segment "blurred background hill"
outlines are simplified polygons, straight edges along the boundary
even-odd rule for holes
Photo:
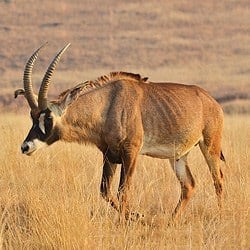
[[[69,41],[72,45],[64,55],[54,75],[50,93],[51,97],[57,95],[66,88],[71,87],[80,82],[96,78],[111,71],[127,71],[137,73],[149,77],[151,81],[166,81],[183,82],[202,86],[221,102],[227,112],[231,113],[238,112],[250,114],[250,2],[246,0],[200,1],[167,1],[163,0],[153,1],[145,0],[130,1],[70,0],[54,1],[44,0],[40,1],[28,0],[20,1],[10,0],[0,1],[0,111],[28,110],[26,103],[23,98],[13,99],[13,90],[22,87],[22,78],[24,65],[34,50],[48,40],[48,46],[41,52],[34,69],[33,78],[35,89],[39,88],[40,81],[47,67],[55,54]]]

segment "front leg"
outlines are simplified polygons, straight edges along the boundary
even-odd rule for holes
[[[123,162],[122,165],[121,169],[119,186],[118,191],[119,208],[121,208],[119,210],[123,219],[125,218],[126,220],[130,218],[131,215],[128,202],[128,196],[132,178],[134,171],[139,150],[137,147],[132,150],[132,148],[131,147],[129,152],[124,151],[122,162]]]
[[[100,191],[102,196],[106,201],[110,203],[112,207],[119,211],[119,209],[118,200],[112,196],[111,191],[111,185],[117,166],[117,164],[111,163],[104,155],[103,158],[103,170],[101,183],[100,187]]]

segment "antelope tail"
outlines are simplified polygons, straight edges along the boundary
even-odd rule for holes
[[[226,162],[226,160],[221,150],[220,159],[225,162]]]

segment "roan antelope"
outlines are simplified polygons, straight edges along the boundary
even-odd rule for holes
[[[50,145],[59,140],[80,143],[88,142],[96,145],[103,154],[103,170],[100,191],[102,195],[114,208],[120,212],[123,218],[129,218],[128,193],[138,154],[165,159],[169,159],[172,167],[181,185],[181,195],[178,203],[173,213],[173,218],[177,217],[186,205],[192,194],[195,186],[195,182],[188,166],[187,159],[188,154],[193,147],[198,144],[205,158],[212,176],[220,207],[222,200],[222,188],[223,176],[220,166],[220,160],[225,160],[221,149],[221,144],[223,125],[223,112],[219,104],[204,90],[197,86],[172,83],[157,83],[149,81],[138,74],[119,72],[113,72],[101,77],[94,81],[87,81],[67,90],[60,94],[57,100],[48,101],[47,94],[52,75],[61,56],[68,47],[68,43],[55,57],[48,68],[41,84],[38,96],[34,94],[31,77],[34,63],[42,46],[30,57],[25,67],[23,80],[25,89],[19,89],[15,92],[15,96],[24,95],[31,109],[31,116],[33,125],[21,147],[22,153],[31,156],[36,150],[45,145]],[[121,164],[120,179],[117,197],[112,195],[110,188],[117,164]]]

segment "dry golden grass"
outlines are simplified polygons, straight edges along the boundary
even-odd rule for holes
[[[119,224],[117,213],[105,203],[99,195],[99,187],[102,168],[101,154],[93,147],[81,145],[58,143],[42,150],[32,157],[22,156],[19,147],[31,124],[26,115],[3,114],[0,121],[2,150],[0,156],[0,213],[1,217],[0,230],[0,243],[3,249],[171,249],[246,249],[250,247],[249,236],[250,224],[249,217],[250,200],[249,195],[249,154],[249,130],[250,116],[227,116],[223,148],[229,166],[223,166],[226,193],[225,202],[225,207],[220,218],[217,207],[216,198],[210,174],[198,148],[194,149],[190,156],[190,165],[197,184],[197,190],[181,219],[176,225],[168,225],[171,213],[177,202],[180,190],[178,183],[166,160],[160,160],[140,156],[133,182],[131,202],[132,209],[141,212],[145,215],[146,224],[135,222],[125,225]]]

